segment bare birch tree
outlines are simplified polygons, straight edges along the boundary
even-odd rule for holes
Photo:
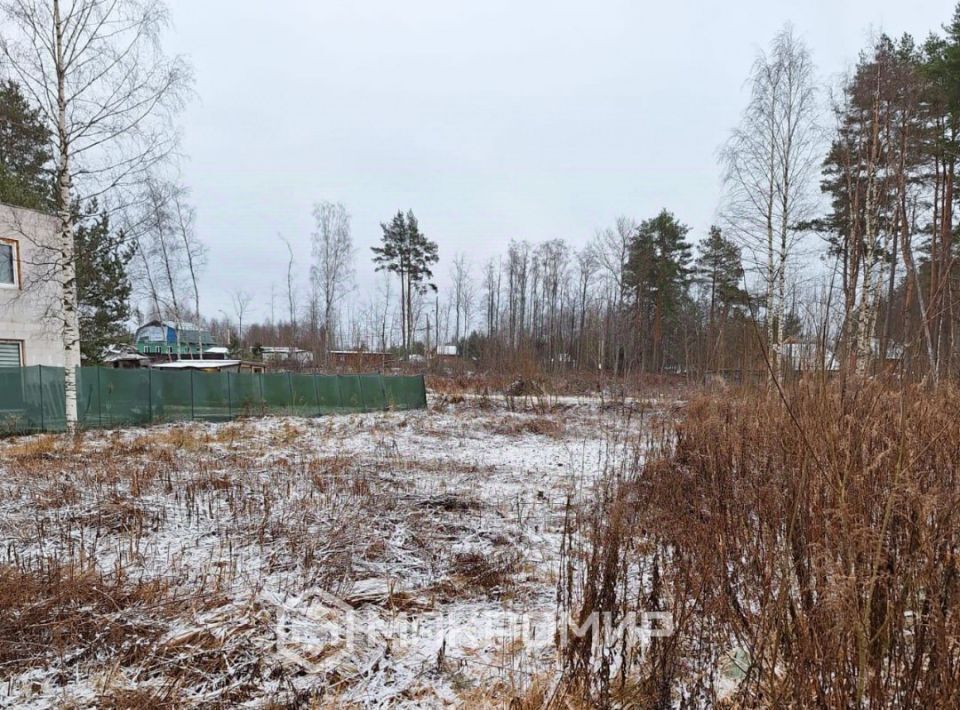
[[[629,257],[631,241],[637,233],[638,225],[634,219],[622,216],[616,220],[615,227],[598,231],[593,242],[593,252],[607,286],[607,291],[610,296],[608,312],[608,327],[599,346],[603,352],[606,338],[610,340],[611,350],[617,354],[622,346],[623,332],[621,321],[625,290],[624,278]],[[618,375],[619,358],[615,356],[613,363],[613,373]],[[603,369],[603,356],[599,355],[599,367]]]
[[[725,197],[724,216],[731,233],[738,237],[761,276],[765,289],[768,346],[771,363],[776,373],[784,324],[787,268],[801,233],[796,226],[811,217],[814,206],[811,196],[818,166],[817,101],[814,66],[806,46],[787,25],[774,39],[769,53],[760,53],[750,74],[751,97],[741,121],[722,150],[721,160],[724,171]]]
[[[285,245],[288,253],[288,257],[286,273],[286,286],[289,326],[291,330],[291,341],[289,344],[290,355],[292,359],[297,333],[297,307],[296,303],[297,295],[297,291],[294,273],[295,255],[292,245],[288,239],[282,235],[277,236]]]
[[[584,342],[586,338],[586,321],[589,295],[592,281],[598,266],[596,245],[588,244],[575,255],[577,270],[578,300],[579,319],[576,337],[576,359],[578,366],[582,363],[584,351]]]
[[[312,252],[313,262],[310,273],[312,284],[319,297],[322,312],[324,332],[323,345],[326,358],[330,348],[336,346],[337,318],[337,304],[345,294],[353,272],[354,250],[352,240],[349,214],[342,204],[324,201],[316,204],[313,211],[316,228],[312,236]]]
[[[236,289],[231,294],[231,299],[234,313],[238,320],[238,340],[241,354],[243,351],[243,321],[253,297],[248,291],[241,289]]]
[[[461,336],[465,336],[469,329],[469,319],[472,307],[472,302],[475,297],[471,266],[465,255],[461,253],[454,259],[450,273],[452,284],[452,304],[454,312],[454,343],[459,346]]]
[[[177,326],[177,358],[183,357],[181,337],[185,321],[194,315],[198,308],[191,306],[189,295],[192,286],[194,298],[198,300],[197,272],[202,255],[202,246],[198,244],[186,223],[181,188],[170,182],[149,178],[145,185],[142,202],[138,206],[141,211],[136,218],[132,235],[157,308],[157,317],[173,319]]]
[[[160,34],[167,24],[166,5],[159,0],[0,0],[0,14],[5,20],[0,49],[8,69],[31,98],[50,133],[56,180],[54,198],[57,223],[57,243],[54,247],[61,300],[61,329],[65,351],[66,417],[68,429],[75,432],[78,418],[76,369],[80,364],[79,331],[72,203],[119,192],[135,184],[173,149],[176,137],[169,125],[170,114],[181,107],[191,76],[183,60],[165,58],[160,46]]]
[[[195,230],[196,212],[192,205],[187,203],[188,192],[184,187],[174,186],[172,197],[172,205],[177,233],[182,246],[182,251],[193,294],[193,315],[200,339],[200,355],[202,359],[202,317],[200,307],[200,297],[199,280],[200,274],[205,265],[206,255],[206,249],[204,245],[198,238]]]

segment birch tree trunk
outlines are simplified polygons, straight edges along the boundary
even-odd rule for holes
[[[7,74],[18,82],[31,100],[48,132],[56,169],[54,200],[58,234],[51,252],[56,258],[56,281],[60,287],[61,325],[64,346],[66,423],[69,431],[76,431],[78,421],[76,369],[80,364],[80,334],[76,276],[75,231],[71,208],[94,197],[117,208],[170,153],[177,138],[166,121],[179,108],[190,83],[189,69],[179,60],[167,61],[160,49],[159,36],[168,19],[162,0],[71,0],[64,13],[61,0],[0,0],[0,12],[5,22],[0,48]]]
[[[769,378],[776,377],[781,368],[781,348],[785,324],[786,273],[795,244],[803,233],[796,227],[812,215],[815,208],[809,196],[819,162],[816,123],[818,112],[812,62],[806,48],[788,25],[773,39],[769,55],[760,53],[751,70],[751,97],[739,125],[720,154],[724,170],[726,224],[752,257],[753,266],[764,291],[766,310],[766,348],[770,367]]]
[[[61,297],[62,305],[62,333],[65,356],[64,360],[65,376],[65,410],[67,431],[71,434],[76,434],[79,419],[78,412],[77,381],[78,369],[81,365],[79,320],[76,277],[76,266],[73,218],[71,212],[71,147],[67,124],[67,104],[63,33],[64,29],[61,21],[59,0],[54,0],[53,9],[57,99],[57,139],[59,143],[56,208],[59,224]]]

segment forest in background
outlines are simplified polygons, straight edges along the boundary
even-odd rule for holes
[[[142,36],[156,41],[167,20],[162,3],[150,3],[122,23],[130,42],[126,51],[94,24],[80,28],[130,66],[111,88],[109,74],[66,76],[84,91],[127,92],[111,121],[94,114],[64,133],[59,127],[57,102],[50,102],[57,73],[31,73],[29,41],[5,41],[8,71],[0,96],[0,201],[57,213],[71,249],[57,249],[47,275],[63,281],[68,302],[76,290],[79,336],[67,327],[88,362],[100,359],[107,345],[129,340],[134,326],[153,318],[205,325],[237,355],[254,358],[260,346],[302,347],[324,364],[331,349],[355,349],[433,356],[439,346],[457,345],[461,369],[575,371],[614,375],[735,373],[741,379],[794,370],[896,371],[934,380],[957,374],[960,341],[955,214],[956,162],[960,146],[960,10],[942,29],[924,38],[879,36],[862,51],[852,71],[837,80],[821,77],[803,40],[788,25],[758,54],[748,77],[749,101],[718,153],[723,189],[716,225],[697,235],[683,221],[683,205],[668,205],[654,214],[620,217],[578,247],[561,238],[536,243],[514,238],[501,256],[482,263],[445,251],[444,240],[405,209],[383,223],[382,243],[367,254],[355,249],[348,206],[323,199],[316,204],[308,254],[301,253],[303,240],[282,239],[289,265],[270,294],[250,293],[240,284],[223,284],[234,307],[213,314],[201,304],[207,255],[189,188],[171,167],[176,150],[175,115],[192,94],[191,69],[178,57],[145,64]],[[375,283],[356,286],[355,264],[369,257],[381,274]],[[7,14],[24,26],[55,18],[18,16],[15,2]],[[73,146],[77,165],[65,168],[63,146]],[[252,303],[269,316],[252,323]],[[155,108],[141,116],[135,108],[146,102]],[[446,279],[436,278],[442,254]]]
[[[285,284],[285,308],[247,329],[245,343],[292,342],[320,353],[329,346],[431,353],[438,344],[457,344],[463,357],[488,370],[534,366],[546,371],[577,370],[619,374],[642,373],[701,375],[717,372],[754,376],[785,370],[895,371],[936,380],[956,374],[960,352],[955,213],[956,164],[960,141],[960,16],[958,12],[942,31],[922,39],[881,35],[862,51],[852,72],[833,82],[819,76],[807,47],[788,25],[757,58],[748,77],[750,100],[719,154],[724,190],[717,223],[705,234],[693,234],[682,220],[682,205],[640,218],[621,216],[578,249],[562,238],[534,244],[512,239],[504,255],[479,265],[460,253],[449,262],[449,285],[441,292],[432,286],[434,261],[414,267],[398,264],[383,282],[364,297],[349,289],[349,268],[323,286],[316,277],[328,269],[330,244],[344,246],[353,260],[347,211],[338,233],[319,219],[304,306],[296,304],[297,284]],[[216,323],[223,333],[233,333],[234,318]]]

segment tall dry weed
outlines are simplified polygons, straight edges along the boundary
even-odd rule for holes
[[[669,611],[674,632],[641,648],[630,641],[603,645],[593,636],[573,637],[565,651],[567,683],[587,691],[598,705],[633,702],[655,707],[712,705],[728,702],[747,707],[960,707],[960,392],[949,387],[936,392],[865,382],[854,387],[822,383],[797,383],[783,394],[752,391],[695,400],[662,441],[662,451],[631,475],[611,480],[597,510],[580,515],[567,529],[571,548],[580,535],[582,570],[568,572],[559,599],[579,622],[592,611],[610,612],[614,625],[633,611]]]

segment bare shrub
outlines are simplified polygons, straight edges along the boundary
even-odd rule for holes
[[[696,400],[665,438],[663,452],[631,476],[611,483],[601,511],[570,524],[585,535],[583,574],[571,573],[560,584],[579,620],[593,610],[614,612],[614,623],[629,611],[670,610],[675,633],[653,641],[641,656],[630,644],[598,645],[593,638],[574,638],[565,652],[569,683],[587,690],[597,704],[636,702],[644,706],[713,705],[725,699],[745,707],[956,707],[960,700],[960,600],[956,557],[960,544],[960,418],[960,393],[956,390],[891,389],[877,383],[804,383],[787,391],[783,402],[775,393],[755,392]]]

